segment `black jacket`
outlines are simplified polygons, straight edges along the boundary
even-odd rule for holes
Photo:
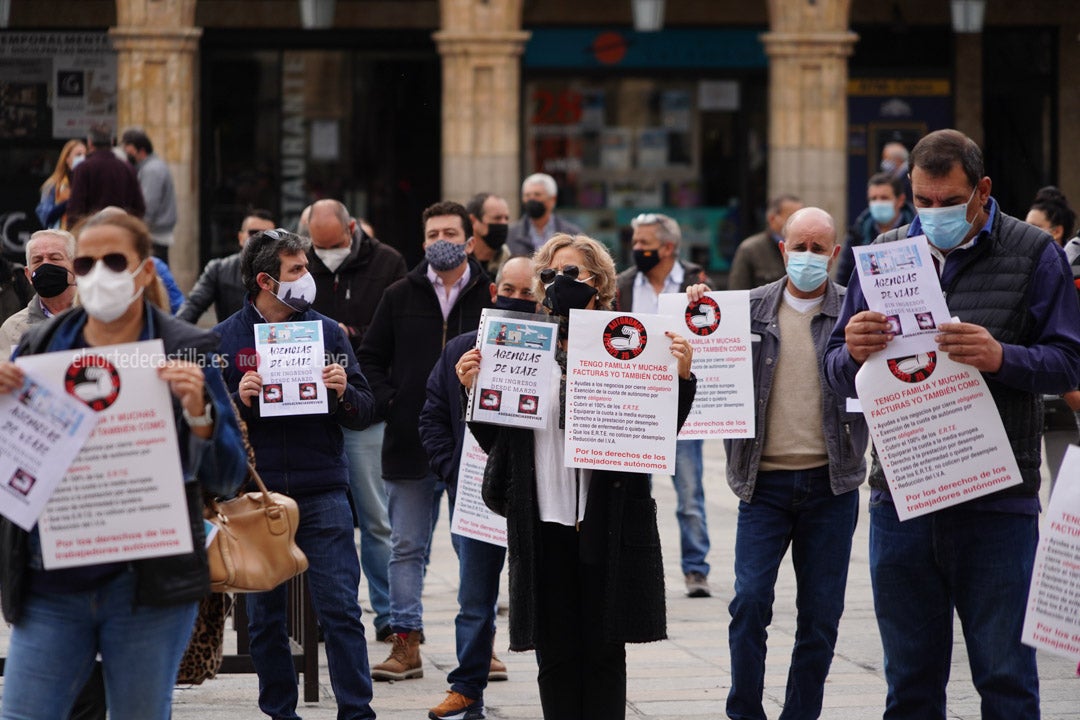
[[[663,567],[655,504],[650,493],[650,474],[593,470],[585,518],[581,526],[583,552],[600,559],[604,570],[604,637],[611,642],[648,642],[666,639],[666,611]],[[507,518],[510,610],[510,650],[523,651],[536,647],[539,586],[546,579],[539,576],[540,528],[537,499],[533,431],[473,422],[468,426],[488,456],[483,486],[484,500],[491,510]],[[677,426],[680,430],[691,409],[696,390],[696,377],[679,381]]]
[[[434,288],[426,275],[428,266],[425,260],[386,290],[358,352],[358,360],[375,396],[376,414],[386,421],[382,454],[383,476],[386,480],[422,479],[429,474],[428,461],[419,437],[418,420],[425,398],[425,387],[428,376],[449,339],[478,328],[481,310],[491,306],[490,281],[477,262],[469,259],[470,277],[445,322]]]
[[[508,237],[506,245],[510,252],[511,256],[532,256],[536,249],[532,244],[530,233],[531,218],[524,214],[519,220],[511,224],[508,230]],[[554,233],[563,233],[571,235],[577,235],[583,232],[581,228],[553,212],[549,221],[553,224]]]
[[[198,467],[188,468],[188,432],[178,401],[173,397],[173,407],[181,457],[185,470],[194,472],[199,482],[188,482],[185,486],[194,551],[189,554],[139,560],[131,563],[136,573],[136,603],[143,605],[169,605],[197,601],[209,591],[209,578],[205,549],[201,488],[221,497],[231,497],[245,477],[247,459],[238,424],[220,374],[209,360],[217,345],[217,335],[176,319],[147,303],[146,307],[152,330],[151,336],[162,339],[166,356],[193,360],[202,364],[206,383],[206,391],[214,406],[215,423],[210,446],[203,453]],[[0,518],[0,598],[5,619],[13,624],[20,619],[26,587],[29,557],[29,534],[5,518]],[[85,310],[77,307],[29,329],[19,346],[20,356],[47,352],[54,335],[68,331],[76,324],[80,327],[85,320]]]
[[[213,304],[218,322],[222,322],[243,307],[246,299],[246,291],[241,280],[240,252],[223,258],[215,258],[208,263],[176,316],[191,323],[197,323],[203,313]]]
[[[407,268],[404,260],[398,251],[374,238],[368,236],[358,228],[353,238],[350,254],[335,272],[330,271],[312,249],[308,251],[309,269],[315,280],[317,291],[313,306],[315,310],[344,325],[354,352],[358,352],[363,336],[371,322],[380,299],[387,288],[406,274]]]

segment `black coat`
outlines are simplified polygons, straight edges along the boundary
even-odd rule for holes
[[[655,502],[651,496],[648,474],[593,470],[581,540],[588,553],[600,558],[604,569],[604,637],[613,642],[648,642],[666,639],[666,610],[663,566]],[[536,646],[539,585],[544,580],[538,576],[538,551],[540,540],[540,525],[536,495],[536,475],[533,431],[473,422],[468,426],[488,456],[484,482],[484,500],[493,511],[507,518],[510,610],[510,650],[527,651]],[[696,377],[679,381],[678,414],[677,426],[681,428],[690,411],[696,391]]]
[[[433,286],[427,277],[427,261],[423,262],[386,290],[360,346],[358,360],[375,396],[376,415],[386,421],[382,456],[383,478],[390,481],[422,479],[429,474],[428,459],[419,437],[418,421],[426,396],[425,388],[428,377],[449,339],[478,328],[481,311],[491,305],[490,280],[476,261],[469,259],[470,279],[461,292],[447,319],[443,319],[441,308]]]

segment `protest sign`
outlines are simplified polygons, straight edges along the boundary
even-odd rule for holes
[[[665,331],[680,332],[675,319],[659,315],[583,310],[572,310],[570,316],[566,376],[565,459],[566,467],[584,467],[604,470],[670,474],[674,472],[678,393],[677,361],[670,353],[670,339],[665,336]]]
[[[45,505],[96,424],[97,418],[93,410],[61,389],[51,388],[24,370],[24,382],[20,389],[0,397],[0,433],[6,440],[0,448],[0,500],[0,513],[25,530],[31,531]]]
[[[920,235],[891,242],[852,248],[861,288],[869,309],[887,316],[893,338],[890,344],[890,352],[899,355],[909,355],[936,350],[935,336],[941,323],[949,322],[950,316],[925,236]]]
[[[325,363],[322,323],[318,321],[264,323],[255,325],[255,341],[258,360],[257,371],[262,381],[259,410],[262,417],[328,413],[327,391],[322,376]]]
[[[192,552],[192,540],[169,384],[159,378],[156,369],[165,363],[164,349],[160,339],[112,346],[49,353],[18,358],[15,362],[48,389],[72,394],[96,412],[96,425],[45,506],[38,521],[43,561],[46,569],[124,561]]]
[[[900,520],[904,520],[976,498],[1021,482],[1021,477],[996,406],[982,375],[971,366],[952,361],[944,353],[930,352],[887,358],[881,352],[870,357],[856,375],[856,390]]]
[[[1034,564],[1022,637],[1022,641],[1027,645],[1080,661],[1080,447],[1071,444],[1067,449],[1043,522]]]
[[[482,497],[482,485],[487,456],[479,446],[471,432],[466,427],[455,494],[455,500],[451,525],[451,533],[503,547],[507,546],[506,531],[506,519],[492,512],[485,504]]]
[[[551,376],[550,369],[554,363],[555,343],[558,325],[545,316],[489,308],[483,310],[477,340],[483,361],[470,393],[467,420],[525,428],[543,428],[552,409]]]
[[[669,293],[658,296],[660,314],[678,317],[683,324],[680,332],[694,348],[693,371],[697,378],[697,391],[692,409],[679,434],[679,439],[744,438],[754,437],[754,392],[748,291],[707,292],[699,303],[689,306],[685,293]]]

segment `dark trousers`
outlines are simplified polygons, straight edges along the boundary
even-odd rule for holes
[[[539,667],[538,685],[545,720],[624,720],[626,707],[626,678],[625,645],[620,642],[605,642],[603,638],[603,566],[582,562],[581,534],[575,528],[552,523],[541,523],[536,654]]]

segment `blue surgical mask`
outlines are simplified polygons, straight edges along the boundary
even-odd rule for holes
[[[893,201],[871,201],[869,204],[869,212],[875,223],[879,225],[885,225],[890,223],[895,219],[896,213]]]
[[[943,251],[948,251],[960,245],[971,228],[972,222],[967,219],[968,206],[975,193],[974,188],[968,201],[957,205],[939,208],[919,208],[917,211],[921,226],[931,245]]]
[[[803,292],[811,292],[821,287],[828,277],[828,264],[830,259],[830,255],[822,255],[808,251],[794,252],[788,251],[787,256],[787,275],[796,288]]]

